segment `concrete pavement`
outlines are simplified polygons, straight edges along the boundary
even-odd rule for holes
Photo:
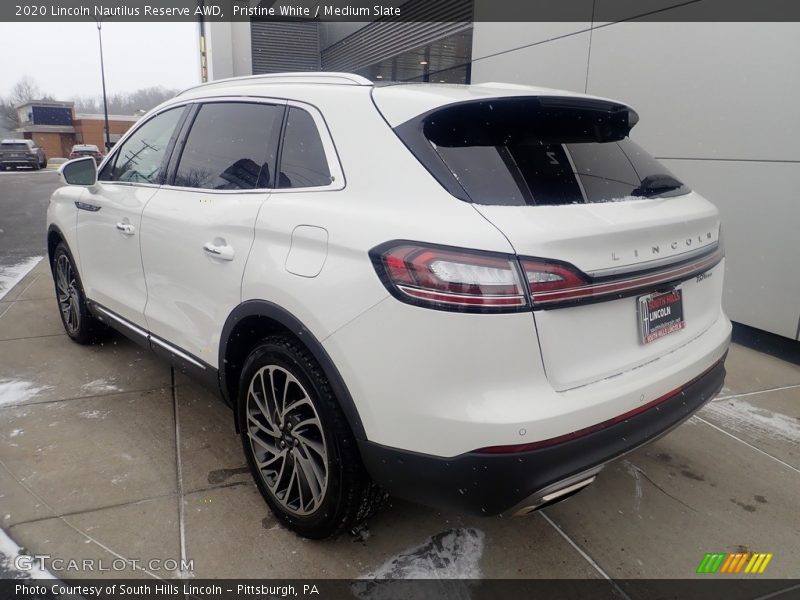
[[[190,561],[194,577],[357,577],[368,575],[510,578],[691,578],[706,552],[760,551],[775,554],[766,573],[771,577],[800,577],[800,524],[796,504],[800,493],[800,369],[791,346],[777,356],[735,343],[730,352],[728,384],[720,397],[689,422],[662,439],[608,466],[592,487],[565,502],[525,518],[469,518],[393,500],[362,531],[327,542],[306,542],[279,526],[260,497],[246,469],[229,410],[217,399],[119,335],[96,347],[73,345],[61,328],[47,267],[43,261],[0,302],[0,524],[27,552],[62,558],[142,561],[122,572],[55,572],[64,579],[101,576],[175,577],[175,562]],[[766,340],[758,348],[775,349]],[[142,566],[153,558],[162,562]]]

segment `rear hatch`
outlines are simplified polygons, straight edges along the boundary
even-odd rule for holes
[[[520,258],[530,284],[534,318],[548,380],[557,390],[566,390],[633,369],[674,350],[701,334],[719,317],[722,281],[718,210],[686,186],[627,136],[639,117],[625,105],[594,98],[549,96],[489,98],[458,103],[435,109],[395,128],[399,136],[439,181],[455,195],[468,202],[505,235]]]
[[[0,155],[2,158],[13,159],[27,159],[30,149],[25,143],[4,143],[0,145]]]

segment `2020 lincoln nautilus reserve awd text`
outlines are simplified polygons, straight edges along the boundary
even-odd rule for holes
[[[721,389],[731,326],[720,306],[724,264],[718,211],[628,138],[639,117],[632,108],[612,100],[547,89],[502,84],[458,85],[400,84],[378,86],[359,76],[342,73],[289,73],[216,81],[187,90],[145,115],[97,167],[90,156],[65,163],[48,211],[48,246],[60,311],[67,333],[78,343],[90,343],[109,325],[136,340],[218,392],[231,407],[253,477],[276,517],[301,535],[319,539],[351,527],[374,511],[386,494],[479,515],[524,514],[565,498],[588,485],[608,462],[678,426]]]

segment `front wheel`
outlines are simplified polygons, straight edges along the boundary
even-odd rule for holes
[[[260,491],[276,517],[285,525],[303,537],[322,539],[352,528],[376,510],[384,495],[368,476],[361,462],[355,439],[321,368],[307,349],[291,337],[281,335],[267,338],[249,354],[241,375],[237,414],[243,447],[252,474]]]
[[[104,325],[97,320],[88,310],[84,294],[72,259],[64,243],[59,243],[53,255],[53,274],[57,301],[63,326],[68,336],[75,341],[81,344],[89,344],[96,340],[105,329]]]

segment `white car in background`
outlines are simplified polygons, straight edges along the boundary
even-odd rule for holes
[[[119,142],[97,170],[89,157],[68,162],[60,170],[66,185],[53,194],[48,213],[48,246],[63,324],[72,339],[86,344],[109,324],[215,389],[232,408],[254,479],[275,515],[300,535],[321,539],[356,525],[377,507],[385,493],[478,515],[525,514],[574,494],[592,481],[604,464],[678,426],[721,389],[731,326],[720,307],[724,264],[718,211],[628,138],[637,113],[620,102],[554,90],[497,84],[463,86],[418,84],[375,86],[356,74],[300,73],[232,79],[191,88],[152,111]]]

